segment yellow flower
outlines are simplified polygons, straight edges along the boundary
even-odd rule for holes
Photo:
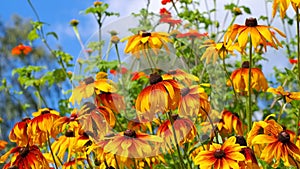
[[[280,16],[283,20],[284,16],[285,18],[286,12],[290,4],[291,3],[295,11],[299,8],[300,1],[298,0],[274,0],[273,3],[272,9],[273,7],[272,16],[274,18],[277,12],[278,6],[279,8],[280,12]]]
[[[251,41],[254,48],[257,48],[261,43],[265,49],[266,51],[266,47],[269,43],[273,47],[277,49],[277,45],[281,47],[282,47],[281,43],[279,41],[271,31],[270,29],[273,29],[282,36],[286,37],[284,33],[274,27],[262,25],[258,25],[256,18],[250,18],[246,19],[245,25],[241,25],[235,24],[231,26],[225,34],[224,37],[224,42],[225,42],[229,45],[230,42],[235,42],[236,38],[240,47],[243,51],[246,47],[246,45],[250,36]]]
[[[282,86],[278,86],[275,90],[275,88],[268,88],[267,92],[269,92],[279,95],[283,98],[286,103],[289,103],[294,100],[300,100],[300,92],[288,92],[284,91],[283,87]]]
[[[130,53],[137,57],[138,58],[140,58],[140,52],[142,51],[144,56],[147,56],[145,52],[145,50],[152,49],[152,51],[156,54],[158,54],[159,49],[163,48],[162,47],[166,49],[166,51],[169,51],[168,44],[168,43],[173,41],[170,38],[169,40],[169,35],[168,33],[160,32],[153,32],[139,31],[138,34],[128,37],[125,38],[120,41],[123,41],[128,40],[128,41],[125,48],[125,53]]]
[[[31,136],[28,136],[27,131],[28,124],[31,122],[30,118],[23,118],[21,122],[17,122],[14,126],[9,135],[9,138],[11,142],[15,142],[18,146],[25,146],[29,143],[30,139]]]
[[[232,134],[233,128],[235,132],[235,133],[239,135],[243,135],[243,125],[241,120],[240,120],[238,115],[234,113],[229,112],[231,111],[224,110],[222,113],[222,118],[225,126],[227,126],[224,128],[227,128],[230,134],[231,132]]]
[[[290,166],[291,164],[289,158],[292,158],[299,162],[300,158],[300,151],[298,147],[294,144],[289,133],[285,130],[281,126],[277,124],[278,125],[269,124],[263,129],[265,130],[264,134],[260,134],[253,138],[252,143],[253,144],[266,144],[266,145],[261,154],[260,158],[268,163],[272,163],[274,158],[275,158],[275,162],[272,166],[276,168],[279,164],[281,158],[283,161],[285,166]]]
[[[228,80],[227,83],[228,86],[233,86],[236,92],[243,93],[243,92],[247,92],[249,91],[248,87],[249,69],[249,63],[250,62],[246,61],[242,63],[242,68],[240,68],[232,72],[230,78],[232,81]],[[251,79],[252,77],[251,84],[251,89],[255,89],[257,91],[266,91],[268,88],[268,84],[266,79],[264,75],[260,69],[258,68],[252,68],[251,71]]]
[[[244,53],[240,48],[236,42],[234,45],[226,45],[226,44],[222,42],[216,43],[212,40],[208,40],[204,42],[205,44],[201,46],[200,47],[200,48],[207,47],[201,58],[201,61],[205,59],[207,64],[211,62],[212,59],[212,63],[216,63],[218,56],[222,59],[226,59],[225,58],[229,52],[232,55],[234,55],[233,51],[236,50],[242,53]],[[230,44],[229,42],[228,44]]]
[[[217,169],[225,169],[234,168],[238,169],[239,167],[238,162],[240,161],[244,161],[245,159],[244,155],[239,152],[245,147],[240,145],[236,143],[236,138],[237,137],[233,136],[226,140],[223,144],[223,145],[213,143],[210,147],[209,150],[203,151],[202,151],[195,157],[194,161],[196,165],[200,165],[200,169],[208,169],[212,168]]]

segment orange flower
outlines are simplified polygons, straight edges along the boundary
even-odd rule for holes
[[[158,74],[151,74],[150,77],[150,86],[145,87],[139,94],[136,100],[136,110],[137,108],[139,114],[144,114],[146,119],[150,120],[153,119],[155,114],[161,112],[163,113],[169,111],[167,110],[172,110],[176,109],[180,98],[180,87],[177,81],[176,81],[172,79],[166,79],[164,80],[162,76]],[[145,115],[147,112],[148,115]]]
[[[291,64],[295,64],[299,62],[298,61],[297,59],[289,59],[289,61]]]
[[[224,110],[222,113],[222,117],[224,124],[228,130],[230,134],[231,132],[232,134],[232,129],[234,129],[235,133],[239,135],[243,135],[243,128],[242,121],[240,120],[238,115],[234,113],[229,112],[231,111]]]
[[[15,124],[9,135],[9,138],[11,142],[15,142],[17,145],[22,147],[26,146],[29,142],[31,136],[28,136],[27,131],[28,124],[31,122],[30,118],[24,118],[22,121]]]
[[[170,120],[166,120],[165,122],[161,124],[157,130],[157,135],[164,139],[164,144],[162,148],[164,152],[165,151],[170,148],[172,148],[172,144],[174,145],[178,144],[182,145],[187,142],[191,142],[195,137],[197,132],[193,122],[189,119],[183,118],[179,118],[178,115],[172,115],[173,125],[177,139],[180,138],[176,144],[176,140],[174,138],[174,133],[172,128],[172,124]]]
[[[167,17],[167,18],[171,17],[171,13],[165,8],[161,8],[160,11],[160,15],[162,18]]]
[[[199,33],[197,30],[191,29],[190,28],[189,32],[185,33],[181,33],[176,36],[178,38],[183,38],[187,37],[191,39],[192,40],[197,38],[208,37],[208,33],[207,32],[205,33]]]
[[[58,134],[59,133],[52,133],[51,134],[54,121],[58,119],[60,117],[58,112],[52,109],[46,108],[42,108],[44,109],[39,109],[38,112],[34,112],[32,115],[35,117],[29,123],[27,131],[29,136],[31,136],[32,140],[29,140],[34,144],[36,144],[41,145],[46,142],[48,138],[50,135],[54,136]]]
[[[120,133],[113,137],[110,142],[106,144],[104,148],[105,152],[115,154],[121,157],[121,161],[125,161],[129,158],[140,158],[149,157],[149,155],[153,155],[153,153],[156,153],[151,146],[151,144],[155,144],[163,142],[162,138],[158,137],[159,136],[149,135],[144,133],[136,132],[133,130],[127,130],[125,131]]]
[[[113,111],[114,112],[119,113],[124,110],[125,110],[125,106],[124,97],[116,93],[105,92],[101,92],[101,93],[97,95],[96,99],[97,105],[102,105],[107,107]]]
[[[162,5],[166,5],[166,4],[171,2],[173,0],[163,0],[161,1]]]
[[[267,92],[270,92],[281,96],[283,99],[285,103],[289,103],[294,100],[300,100],[300,92],[288,92],[284,91],[283,87],[282,86],[278,86],[275,90],[275,88],[268,88]]]
[[[246,160],[245,159],[244,155],[239,152],[245,147],[238,144],[236,144],[236,139],[234,135],[227,140],[223,143],[223,145],[213,143],[209,148],[209,150],[202,151],[195,157],[194,161],[196,165],[200,165],[200,169],[209,169],[213,167],[215,169],[223,169],[235,168],[239,168],[238,162],[242,161]]]
[[[100,106],[96,107],[93,103],[87,102],[82,107],[78,114],[79,118],[78,118],[80,121],[83,129],[87,132],[95,139],[98,141],[102,139],[105,135],[111,131],[112,127],[114,127],[116,120],[116,119],[113,112],[108,108],[104,106]]]
[[[250,62],[246,61],[242,63],[242,68],[237,69],[234,71],[232,73],[230,77],[231,81],[232,79],[233,86],[236,92],[249,92],[248,87],[249,67],[249,63]],[[252,68],[251,71],[252,76],[250,77],[252,78],[251,83],[251,88],[256,90],[257,91],[261,91],[259,90],[266,91],[268,88],[268,84],[266,79],[264,75],[260,69],[258,68]],[[228,80],[227,83],[228,87],[232,85],[230,80]]]
[[[252,149],[248,147],[246,147],[247,145],[245,138],[242,136],[238,135],[237,137],[236,135],[236,143],[242,145],[240,146],[245,146],[245,148],[242,148],[241,152],[245,157],[245,161],[239,162],[239,165],[241,169],[259,169],[259,166],[256,158],[254,153]]]
[[[161,18],[159,22],[163,23],[167,23],[168,24],[172,27],[176,25],[178,25],[182,23],[183,22],[179,19],[174,19],[170,17],[165,17]]]
[[[282,47],[281,43],[279,41],[270,30],[270,28],[274,29],[275,31],[281,35],[281,36],[286,37],[284,33],[281,32],[281,31],[274,27],[262,25],[258,25],[256,18],[249,18],[245,20],[245,25],[241,25],[235,24],[231,26],[225,34],[224,37],[224,42],[225,42],[229,45],[234,42],[237,39],[239,46],[242,50],[244,50],[248,41],[250,35],[251,41],[254,48],[257,48],[258,45],[262,44],[266,51],[266,47],[269,42],[273,47],[277,49],[277,45],[281,47]]]
[[[123,41],[128,40],[128,41],[125,48],[125,53],[130,53],[137,57],[138,58],[140,58],[140,52],[142,52],[145,57],[147,57],[146,50],[151,49],[157,55],[160,49],[163,48],[165,48],[169,53],[169,48],[167,44],[173,40],[169,39],[169,35],[168,33],[160,32],[153,32],[139,31],[138,34],[128,37],[125,38],[120,41]]]
[[[285,166],[290,166],[291,164],[290,160],[291,158],[297,160],[295,161],[300,161],[300,151],[298,147],[294,144],[289,133],[285,130],[278,124],[274,125],[275,124],[268,124],[264,129],[264,134],[260,134],[254,137],[252,141],[252,144],[266,144],[266,145],[261,154],[260,158],[268,163],[272,163],[274,158],[275,158],[275,162],[272,166],[276,168],[279,164],[281,158],[283,161]]]
[[[5,154],[4,155],[0,157],[0,163],[4,163],[11,153],[14,156],[10,159],[12,160],[4,166],[4,169],[18,168],[19,169],[39,169],[41,168],[46,169],[50,169],[49,165],[42,153],[36,145],[31,146],[21,147],[20,146],[13,148]]]
[[[133,72],[132,75],[131,81],[135,81],[140,79],[143,78],[148,78],[150,77],[143,72]]]
[[[19,44],[19,45],[13,48],[11,52],[13,56],[14,55],[26,55],[32,51],[32,48],[30,46],[26,46],[22,44]]]
[[[200,116],[204,119],[206,119],[207,116],[210,112],[210,105],[208,99],[208,97],[203,88],[201,88],[197,85],[193,85],[193,86],[185,88],[181,90],[181,97],[178,104],[178,114],[182,117],[190,118],[194,118],[198,116]]]

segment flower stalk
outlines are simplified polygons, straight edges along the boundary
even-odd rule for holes
[[[251,78],[252,74],[251,70],[252,68],[252,42],[251,37],[250,35],[250,39],[249,56],[249,69],[248,86],[248,110],[247,114],[248,128],[248,133],[251,129],[252,125],[252,96],[251,98],[252,92]]]

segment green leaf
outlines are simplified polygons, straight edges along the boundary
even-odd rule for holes
[[[27,38],[28,38],[28,40],[32,42],[33,41],[39,38],[39,36],[36,31],[36,29],[34,29],[30,31]]]
[[[241,6],[242,9],[243,7],[244,12],[248,14],[251,14],[251,12],[250,8],[249,8],[245,6]]]
[[[47,36],[52,35],[57,41],[59,39],[57,34],[54,32],[49,32],[46,34]]]

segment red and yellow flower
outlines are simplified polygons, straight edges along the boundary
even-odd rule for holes
[[[239,116],[235,113],[231,113],[230,111],[224,110],[222,113],[222,118],[225,126],[229,133],[232,133],[233,129],[237,135],[243,135],[243,126],[242,122],[239,118]]]
[[[20,146],[24,147],[29,144],[31,136],[27,134],[27,131],[28,125],[30,122],[31,121],[30,118],[24,118],[21,122],[17,122],[14,126],[9,135],[9,139],[11,142],[15,142],[18,146]]]
[[[210,145],[209,150],[202,151],[195,157],[194,161],[196,165],[200,165],[200,169],[208,169],[212,168],[212,166],[216,169],[222,169],[228,168],[226,169],[233,168],[239,168],[239,164],[238,163],[245,160],[244,154],[240,153],[244,147],[245,146],[240,146],[240,145],[236,143],[236,137],[232,136],[221,145],[219,144],[214,143]]]
[[[269,92],[279,95],[283,98],[284,102],[289,103],[294,100],[300,100],[300,92],[288,92],[284,91],[283,87],[282,86],[278,86],[275,90],[275,88],[268,88],[267,92]]]

